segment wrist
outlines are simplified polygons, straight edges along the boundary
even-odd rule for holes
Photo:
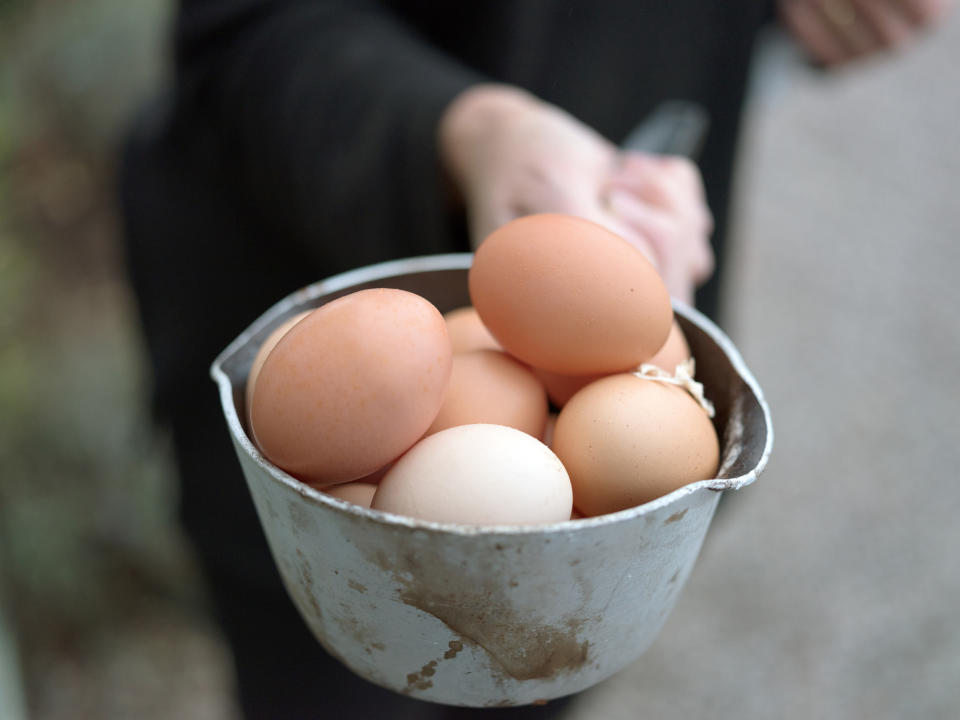
[[[534,110],[540,102],[534,96],[514,86],[490,83],[474,85],[456,96],[443,113],[438,128],[438,150],[442,169],[456,195],[461,198],[489,155],[490,143],[521,116]]]

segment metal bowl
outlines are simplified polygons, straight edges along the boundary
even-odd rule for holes
[[[424,700],[474,707],[523,705],[556,698],[586,689],[629,665],[647,649],[664,623],[690,573],[722,491],[738,489],[754,481],[767,462],[773,438],[769,412],[760,389],[729,339],[710,321],[691,308],[676,303],[674,308],[697,361],[697,376],[716,408],[715,425],[722,443],[719,478],[692,483],[647,504],[604,516],[533,527],[506,526],[470,527],[417,520],[361,508],[312,489],[271,464],[257,450],[245,430],[244,386],[259,344],[285,318],[353,291],[373,287],[401,288],[427,297],[443,312],[469,303],[466,279],[473,255],[453,254],[398,260],[344,273],[302,289],[272,307],[224,350],[211,367],[228,427],[271,551],[291,598],[323,647],[362,677],[384,687]]]

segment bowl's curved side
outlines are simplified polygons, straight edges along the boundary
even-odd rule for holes
[[[425,700],[474,707],[530,704],[580,691],[612,675],[640,657],[659,632],[693,566],[720,494],[704,489],[689,494],[673,505],[621,523],[570,524],[548,532],[455,534],[444,530],[373,521],[361,514],[344,512],[277,482],[241,453],[247,481],[272,552],[291,597],[321,645],[358,674],[388,689]]]
[[[760,386],[730,338],[712,321],[697,310],[674,300],[674,309],[696,360],[696,379],[704,385],[716,411],[714,422],[720,434],[722,453],[720,467],[716,478],[705,482],[713,490],[737,490],[755,481],[766,465],[772,451],[774,435],[770,410]]]

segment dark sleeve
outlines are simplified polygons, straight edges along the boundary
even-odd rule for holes
[[[481,78],[416,35],[415,31],[380,4],[366,0],[183,0],[176,27],[177,81],[183,102],[216,131],[230,182],[237,184],[246,211],[256,212],[263,225],[281,234],[276,240],[294,242],[337,270],[392,255],[400,256],[447,250],[448,211],[436,145],[436,128],[442,112],[455,95]]]

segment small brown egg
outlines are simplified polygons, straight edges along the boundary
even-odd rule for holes
[[[678,322],[674,320],[667,339],[661,348],[647,363],[652,364],[672,374],[676,372],[676,366],[691,358],[691,352],[686,339]]]
[[[475,309],[471,306],[466,306],[447,312],[444,317],[454,354],[475,350],[486,349],[501,350],[500,346],[490,332],[483,324]]]
[[[568,375],[602,374],[632,369],[653,356],[666,340],[673,316],[669,295],[655,268],[639,250],[598,224],[570,215],[540,214],[515,219],[492,232],[477,249],[468,278],[471,299],[484,324],[507,352],[533,367]]]
[[[518,429],[540,439],[542,435],[548,410],[548,403],[544,387],[527,367],[501,351],[486,349],[454,355],[451,376],[440,411],[427,432],[431,434],[453,426],[481,423],[504,425]]]
[[[311,311],[304,311],[287,319],[273,330],[264,341],[258,350],[249,372],[245,390],[247,420],[249,421],[253,395],[257,378],[266,358],[283,336]]]
[[[535,368],[534,373],[545,386],[550,400],[557,408],[562,408],[573,395],[588,384],[608,375],[611,373],[584,375],[566,375]],[[665,343],[655,355],[645,362],[655,365],[671,373],[675,372],[676,366],[690,358],[690,349],[678,322],[674,320]]]
[[[575,375],[564,375],[535,368],[534,373],[545,386],[550,400],[557,408],[562,408],[573,395],[588,384],[609,374]],[[646,362],[671,373],[675,372],[677,365],[689,359],[691,355],[689,347],[678,322],[674,320],[666,341],[659,351]]]
[[[551,447],[557,418],[557,413],[549,413],[547,417],[543,433],[542,440],[548,447]]]
[[[369,474],[362,477],[352,482],[360,482],[374,485],[378,484],[388,471],[392,465],[392,462],[391,462]]]
[[[565,375],[536,368],[533,372],[546,388],[549,399],[555,407],[562,408],[571,397],[584,386],[602,377],[606,378],[607,374],[595,374],[583,376],[577,375]]]
[[[553,448],[570,475],[576,507],[586,515],[595,516],[643,504],[689,483],[713,477],[718,466],[719,444],[714,427],[701,405],[681,387],[627,374],[620,374],[597,380],[574,395],[560,413],[554,435]]]
[[[568,520],[572,509],[571,485],[566,470],[554,453],[541,442],[528,434],[505,426],[486,424],[475,424],[452,427],[424,438],[399,459],[380,483],[372,503],[374,509],[432,521],[473,525],[519,525],[553,523]]]
[[[415,294],[401,290],[380,288],[357,291],[329,302],[308,315],[287,332],[268,355],[259,374],[253,394],[251,423],[256,442],[268,459],[292,475],[315,485],[327,485],[362,478],[396,459],[425,433],[439,410],[450,374],[452,351],[442,316],[430,302]]]
[[[366,508],[370,508],[373,497],[377,489],[377,485],[375,484],[357,481],[322,488],[322,491],[330,495]]]

